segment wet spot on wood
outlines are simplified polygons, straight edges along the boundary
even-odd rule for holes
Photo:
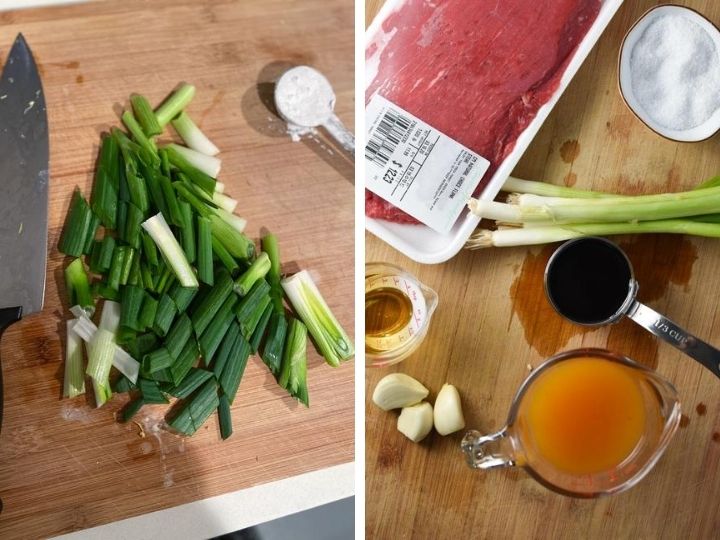
[[[60,64],[63,67],[67,69],[76,69],[80,66],[78,61],[71,61]]]
[[[627,319],[622,319],[621,321],[610,327],[607,342],[607,348],[612,351],[617,352],[630,358],[643,365],[652,369],[656,369],[658,362],[657,356],[659,343],[658,339],[638,325]]]
[[[76,76],[76,83],[80,84],[84,82],[84,78],[82,74],[80,74]]]
[[[562,159],[565,163],[573,163],[578,156],[580,152],[580,146],[578,140],[569,140],[564,142],[560,148],[560,155]]]
[[[682,428],[684,428],[688,426],[690,422],[690,420],[688,416],[684,414],[682,414],[680,419],[679,426]]]
[[[696,407],[696,411],[699,416],[703,416],[707,413],[707,408],[705,404],[701,402]]]
[[[715,431],[712,435],[712,438],[713,442],[718,443],[720,443],[720,433],[716,432]]]
[[[587,332],[593,329],[570,323],[557,314],[547,300],[544,293],[543,278],[545,267],[550,256],[557,246],[553,245],[546,245],[539,253],[533,252],[528,252],[516,277],[510,289],[510,295],[512,303],[512,315],[517,317],[522,325],[526,342],[540,354],[545,357],[552,355],[562,348],[573,336]]]
[[[397,446],[390,444],[385,444],[379,450],[377,461],[378,468],[390,468],[400,464],[402,459],[402,452],[399,446]]]
[[[564,182],[565,186],[569,187],[573,187],[576,184],[577,180],[577,176],[575,173],[571,172],[564,177]]]

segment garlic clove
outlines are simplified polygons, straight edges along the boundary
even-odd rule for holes
[[[407,437],[414,442],[418,442],[425,438],[430,432],[433,426],[433,408],[428,402],[423,402],[412,406],[403,408],[397,422],[397,429]]]
[[[436,398],[433,412],[435,429],[439,434],[444,436],[462,429],[465,427],[465,423],[458,390],[452,385],[448,384],[444,384]]]
[[[395,373],[386,376],[380,380],[375,388],[372,399],[377,406],[386,411],[393,409],[411,406],[420,402],[430,393],[422,384],[410,376],[400,373]]]

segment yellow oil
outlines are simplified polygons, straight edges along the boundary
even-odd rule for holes
[[[413,307],[410,298],[402,291],[393,287],[380,287],[365,292],[365,323],[366,343],[371,342],[373,350],[388,350],[397,344],[393,337],[405,333],[413,315]]]

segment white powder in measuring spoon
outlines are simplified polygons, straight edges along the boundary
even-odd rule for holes
[[[275,90],[275,103],[279,113],[288,123],[288,133],[292,136],[314,133],[313,128],[326,122],[333,113],[336,98],[331,85],[325,77],[318,71],[307,66],[299,66],[285,72],[278,81]]]
[[[698,126],[710,119],[720,106],[720,56],[714,40],[706,29],[681,14],[668,14],[656,18],[645,30],[633,48],[630,59],[631,82],[633,93],[648,116],[660,126],[675,130],[687,130]]]

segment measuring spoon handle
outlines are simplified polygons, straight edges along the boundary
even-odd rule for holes
[[[337,116],[333,113],[323,125],[323,126],[328,132],[343,148],[354,156],[355,152],[355,139],[353,133],[349,130],[347,128]]]
[[[707,343],[686,331],[669,319],[647,306],[637,301],[631,307],[627,314],[632,320],[650,332],[678,349],[699,362],[720,379],[720,351]]]

